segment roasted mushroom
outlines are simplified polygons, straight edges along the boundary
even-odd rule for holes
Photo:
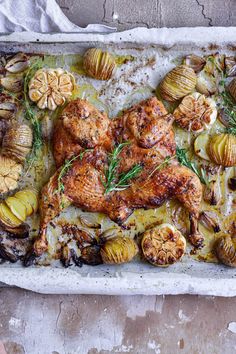
[[[208,154],[211,160],[215,163],[226,167],[235,166],[236,164],[236,136],[235,136],[231,134],[226,134],[222,134],[214,135],[210,140],[209,144],[208,145]]]
[[[17,188],[19,178],[22,172],[22,165],[18,163],[12,159],[0,155],[0,194],[3,194],[8,192]]]
[[[118,264],[130,262],[138,252],[138,248],[137,245],[133,239],[127,237],[117,236],[111,239],[110,239],[101,247],[101,251],[100,251],[103,262],[107,264]]]
[[[31,150],[33,140],[33,136],[31,128],[27,125],[24,124],[14,123],[7,131],[3,139],[2,146],[2,154],[17,161],[18,162],[23,163]]]
[[[180,65],[171,70],[164,78],[161,82],[159,86],[161,95],[165,100],[172,102],[177,100],[183,97],[192,92],[195,87],[196,83],[196,75],[193,69],[186,65]]]
[[[99,80],[109,80],[112,76],[114,72],[116,67],[116,63],[114,57],[109,53],[105,51],[104,53],[101,49],[96,48],[92,48],[88,50],[87,50],[85,54],[84,53],[83,64],[84,68],[87,74],[92,77]]]
[[[168,266],[180,260],[185,253],[186,245],[186,241],[183,235],[173,225],[169,224],[162,224],[144,232],[142,239],[141,245],[143,254],[146,260],[150,263],[156,266]]]
[[[236,267],[236,236],[234,235],[227,234],[222,236],[216,241],[215,246],[215,251],[216,255],[219,260],[219,261],[228,266],[232,267]]]
[[[66,99],[70,97],[74,88],[74,78],[72,74],[60,68],[56,69],[47,69],[43,68],[38,70],[32,78],[29,83],[29,97],[33,102],[37,102],[37,106],[41,109],[47,108],[50,110],[55,110],[59,106],[63,105],[66,101]]]
[[[183,98],[183,99],[179,106],[175,109],[174,114],[175,119],[178,124],[181,128],[195,132],[200,132],[204,130],[209,129],[215,121],[217,117],[217,112],[216,105],[213,99],[207,98],[203,95],[197,92],[195,92]]]

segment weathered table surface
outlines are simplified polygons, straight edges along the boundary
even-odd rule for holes
[[[140,296],[111,296],[41,295],[18,289],[2,288],[0,292],[0,354],[92,354],[127,353],[140,354],[177,353],[206,354],[236,353],[236,298],[223,298],[188,296],[152,296],[148,297]],[[138,26],[158,27],[165,26],[173,27],[184,26],[229,26],[236,25],[236,0],[89,0],[57,0],[63,11],[71,20],[81,26],[85,26],[89,23],[103,23],[109,25],[116,26],[121,30]]]

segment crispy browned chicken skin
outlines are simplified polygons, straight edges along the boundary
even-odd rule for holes
[[[168,156],[174,156],[176,147],[172,128],[173,116],[168,114],[163,104],[153,97],[125,111],[121,117],[111,120],[85,100],[78,99],[69,103],[58,120],[54,133],[53,142],[54,155],[56,163],[59,168],[42,190],[42,195],[40,209],[41,217],[39,237],[34,244],[33,254],[37,256],[47,250],[47,243],[46,232],[48,223],[59,214],[63,208],[71,204],[88,211],[105,213],[121,226],[135,209],[142,208],[148,209],[160,206],[163,202],[172,197],[176,197],[189,210],[191,230],[190,241],[197,247],[202,245],[203,239],[197,228],[197,222],[202,194],[202,186],[197,176],[189,169],[180,165],[174,158],[170,164],[156,171],[153,170]],[[143,169],[139,176],[132,180],[130,187],[122,191],[114,191],[106,194],[102,181],[105,180],[105,171],[107,167],[108,154],[116,144],[127,140],[131,143],[124,147],[120,155],[119,173],[127,171],[138,163],[142,163]],[[80,154],[62,180],[64,187],[64,194],[54,193],[58,185],[58,176],[60,172],[60,167],[67,158]],[[81,151],[84,151],[81,159]]]

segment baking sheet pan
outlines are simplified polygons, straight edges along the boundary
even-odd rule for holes
[[[73,267],[66,269],[56,265],[52,266],[24,268],[18,263],[13,265],[5,264],[0,267],[0,281],[12,286],[16,286],[43,293],[120,294],[179,294],[186,293],[193,294],[231,296],[236,295],[236,270],[221,265],[194,261],[188,257],[184,257],[183,261],[168,268],[157,268],[141,262],[134,262],[120,266],[109,266],[103,265],[95,267],[84,266],[80,268]],[[85,47],[98,46],[112,46],[119,49],[140,50],[144,48],[151,51],[157,48],[162,52],[174,51],[182,53],[187,53],[196,48],[203,52],[220,51],[233,53],[236,48],[233,40],[236,36],[236,27],[224,28],[212,28],[149,29],[139,28],[129,31],[105,35],[91,34],[46,34],[24,33],[5,35],[1,36],[0,50],[8,52],[24,51],[29,52],[41,52],[53,54],[75,53]]]

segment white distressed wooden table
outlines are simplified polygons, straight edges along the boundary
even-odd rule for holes
[[[0,354],[111,354],[115,353],[156,354],[188,353],[195,354],[227,354],[236,353],[236,298],[223,298],[188,296],[132,296],[128,296],[56,295],[41,295],[14,288],[0,288]],[[120,30],[137,26],[169,26],[173,27],[184,26],[205,26],[218,25],[225,26],[236,25],[236,0],[230,0],[118,0],[57,0],[64,12],[71,20],[84,27],[88,23],[101,23],[117,26]]]

